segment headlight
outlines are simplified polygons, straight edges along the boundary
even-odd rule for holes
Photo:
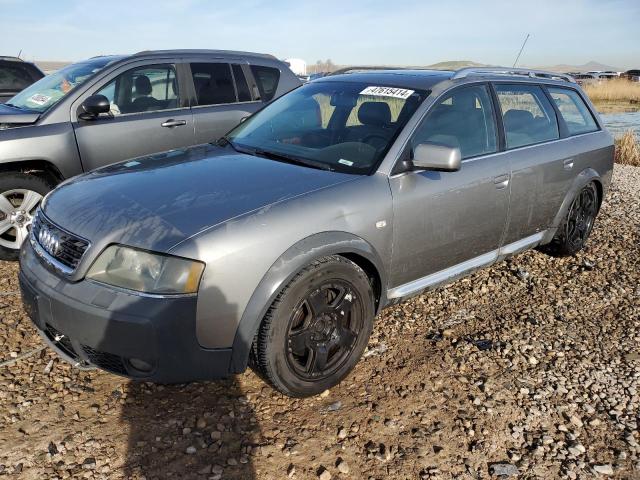
[[[146,293],[161,294],[185,294],[197,292],[205,264],[200,262],[163,254],[158,254],[123,246],[113,245],[104,250],[91,267],[86,277],[103,283]]]

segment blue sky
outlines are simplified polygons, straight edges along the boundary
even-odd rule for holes
[[[379,64],[424,65],[447,60],[472,60],[484,63],[511,65],[527,32],[532,34],[520,63],[532,66],[551,65],[560,63],[581,64],[593,60],[621,68],[640,67],[640,0],[346,0],[298,1],[286,0],[243,0],[223,1],[185,0],[105,0],[98,2],[75,0],[0,0],[0,54],[16,55],[21,49],[25,58],[40,60],[77,60],[98,54],[127,53],[148,49],[175,48],[212,48],[246,50],[271,53],[279,57],[303,58],[309,63],[329,58],[336,64]]]

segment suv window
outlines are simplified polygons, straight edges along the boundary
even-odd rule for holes
[[[254,76],[261,96],[261,100],[266,101],[270,101],[274,96],[277,88],[280,75],[280,71],[275,68],[255,65],[251,65],[251,70]]]
[[[552,140],[560,138],[556,115],[551,104],[540,86],[534,85],[515,84],[511,85],[503,84],[495,85],[503,117],[507,148],[511,149]]]
[[[576,91],[562,88],[548,87],[549,92],[560,113],[564,120],[570,135],[573,135],[597,131],[598,127],[591,113],[581,97]]]
[[[245,76],[241,66],[236,64],[233,64],[232,68],[237,90],[238,100],[240,102],[244,102],[252,100],[248,84]]]
[[[214,105],[234,103],[237,101],[230,64],[226,63],[191,63],[191,71],[198,105]]]
[[[111,113],[115,115],[172,109],[179,107],[178,86],[174,65],[153,65],[132,69],[121,74],[110,82],[97,93],[105,96],[111,102]]]
[[[474,86],[458,88],[434,106],[423,122],[418,128],[411,140],[412,148],[422,143],[436,143],[459,148],[463,159],[497,151],[496,127],[491,98],[486,85],[476,85]]]
[[[0,90],[21,90],[32,84],[34,80],[35,80],[27,69],[20,66],[9,65],[3,64],[0,68]]]

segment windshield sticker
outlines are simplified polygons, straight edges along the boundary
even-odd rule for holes
[[[342,158],[338,160],[338,163],[348,166],[353,166],[353,164],[354,162],[344,159],[342,159]]]
[[[406,99],[414,93],[414,90],[398,88],[377,86],[369,86],[359,93],[361,95],[380,96],[397,98],[402,99]]]
[[[50,101],[52,97],[46,95],[40,94],[34,94],[27,100],[37,105],[43,105]]]

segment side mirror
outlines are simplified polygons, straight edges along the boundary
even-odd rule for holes
[[[433,143],[421,143],[413,151],[413,157],[412,161],[414,168],[420,169],[442,171],[458,171],[461,167],[461,153],[459,148]]]
[[[82,119],[89,120],[94,119],[103,113],[109,113],[110,109],[110,103],[108,99],[103,95],[97,94],[91,96],[84,100],[81,106],[84,111],[80,116]]]

